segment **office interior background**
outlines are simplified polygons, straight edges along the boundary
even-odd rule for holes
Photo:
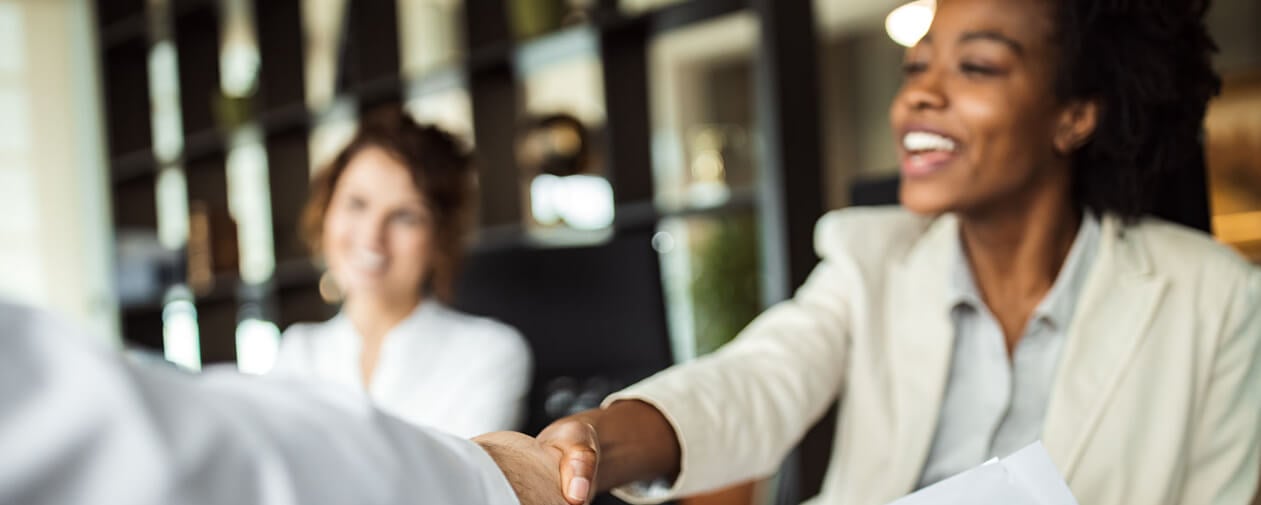
[[[706,0],[0,0],[0,296],[62,312],[110,344],[194,370],[219,363],[262,374],[274,360],[282,330],[294,322],[325,320],[337,311],[318,264],[298,237],[298,226],[311,175],[347,142],[361,113],[398,103],[416,118],[454,132],[475,151],[478,186],[477,225],[456,294],[457,308],[503,320],[524,332],[537,361],[526,431],[535,431],[556,417],[596,405],[604,395],[667,366],[707,353],[729,339],[763,307],[788,296],[815,264],[810,229],[824,211],[851,205],[896,203],[897,164],[886,109],[900,82],[902,25],[923,17],[920,0]],[[1205,121],[1206,166],[1189,168],[1165,202],[1254,261],[1261,262],[1261,3],[1257,0],[1216,0],[1209,16],[1225,86]],[[803,443],[800,461],[826,461],[826,451]],[[803,497],[821,468],[800,464]]]

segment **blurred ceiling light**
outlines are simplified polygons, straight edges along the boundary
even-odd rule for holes
[[[886,17],[886,30],[890,37],[899,44],[906,47],[910,47],[916,44],[928,31],[935,11],[936,0],[914,0],[895,9]]]

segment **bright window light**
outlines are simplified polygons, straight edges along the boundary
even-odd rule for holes
[[[260,375],[264,374],[271,370],[275,362],[279,351],[280,339],[280,331],[274,323],[258,319],[250,318],[240,322],[236,331],[237,361],[239,370],[244,373]]]
[[[166,360],[186,369],[196,371],[201,370],[200,343],[196,309],[192,302],[184,299],[178,299],[168,302],[163,308],[163,338],[164,356]]]

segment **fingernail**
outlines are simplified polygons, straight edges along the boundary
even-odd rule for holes
[[[585,502],[588,496],[590,488],[590,483],[588,479],[584,477],[574,477],[570,482],[567,493],[571,500],[579,502]]]

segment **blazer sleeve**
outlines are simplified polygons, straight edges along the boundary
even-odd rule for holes
[[[655,503],[773,474],[783,459],[836,398],[846,375],[849,340],[849,289],[859,283],[852,263],[836,253],[837,237],[819,231],[826,227],[823,221],[816,230],[816,249],[823,259],[792,299],[778,304],[762,313],[728,345],[691,363],[673,367],[607,398],[603,404],[632,399],[644,401],[659,409],[675,430],[681,449],[681,471],[667,491],[633,484],[613,491],[617,496],[633,503]]]
[[[1180,504],[1248,505],[1258,492],[1259,458],[1261,451],[1261,362],[1258,358],[1261,354],[1261,270],[1250,269],[1228,317],[1227,332],[1218,344],[1203,409],[1192,443],[1189,472]]]
[[[176,370],[135,365],[110,351],[88,347],[70,338],[75,332],[32,312],[0,305],[0,348],[0,454],[6,454],[6,464],[0,465],[0,503],[60,504],[119,503],[154,505],[173,503],[196,505],[388,504],[427,503],[517,505],[517,500],[504,476],[485,452],[469,441],[416,428],[373,409],[364,398],[333,389],[299,388],[281,381],[247,377],[228,371],[211,371],[196,377]]]

